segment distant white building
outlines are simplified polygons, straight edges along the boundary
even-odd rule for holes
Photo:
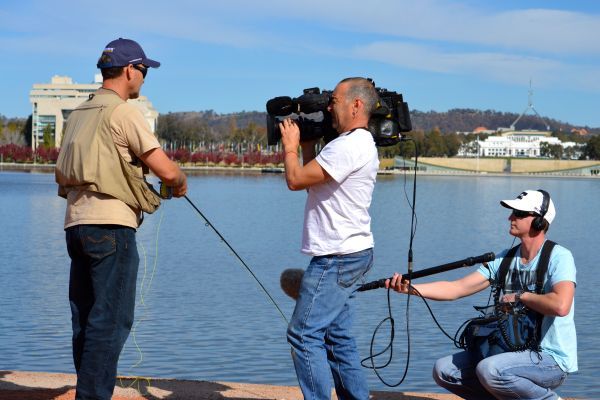
[[[70,77],[54,75],[50,83],[34,84],[29,96],[32,107],[32,150],[36,150],[39,144],[43,143],[44,132],[50,125],[56,148],[61,146],[64,124],[71,112],[84,101],[88,99],[90,94],[96,91],[102,84],[102,74],[96,74],[93,83],[85,84],[74,83]],[[138,107],[148,122],[153,132],[155,132],[158,115],[151,102],[143,95],[137,99],[129,101]]]
[[[477,140],[462,145],[459,150],[457,155],[464,157],[541,157],[542,147],[545,143],[549,146],[559,145],[564,149],[571,148],[569,152],[571,158],[576,158],[582,153],[575,142],[568,142],[564,143],[556,137],[551,136],[550,126],[540,115],[535,108],[532,101],[533,93],[530,80],[530,87],[527,107],[511,125],[510,128],[499,128],[495,131],[491,131],[484,127],[479,127],[470,133],[481,134],[493,134],[480,142],[478,135]],[[532,111],[546,126],[546,131],[534,130],[517,130],[516,125],[520,120],[528,111]]]
[[[560,139],[551,136],[551,132],[547,131],[529,130],[509,130],[500,128],[497,135],[490,136],[483,140],[478,140],[462,145],[458,152],[458,156],[467,157],[531,157],[535,158],[541,156],[541,148],[545,142],[549,145],[560,145],[564,149],[577,146],[575,142],[567,142],[563,143]]]

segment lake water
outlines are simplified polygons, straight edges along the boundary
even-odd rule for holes
[[[137,236],[141,258],[135,326],[121,357],[118,373],[128,375],[295,385],[296,381],[285,336],[286,322],[240,263],[184,199],[168,200],[156,214],[147,217]],[[420,176],[417,180],[417,229],[414,241],[414,271],[509,247],[513,241],[508,233],[507,210],[499,206],[499,199],[510,199],[523,190],[542,188],[551,193],[558,213],[548,236],[573,251],[577,267],[576,317],[579,351],[579,372],[571,375],[560,390],[563,395],[600,399],[598,360],[600,356],[600,314],[597,310],[600,275],[596,272],[597,263],[600,181],[592,179],[567,179],[528,177],[484,177]],[[71,326],[67,292],[69,260],[65,250],[63,224],[65,201],[57,196],[52,174],[0,172],[0,369],[73,372],[70,347]],[[310,259],[299,252],[305,193],[288,191],[281,175],[221,175],[197,175],[190,178],[188,195],[249,265],[289,318],[294,304],[279,288],[279,275],[284,268],[304,268]],[[378,178],[371,210],[375,240],[375,267],[369,278],[378,279],[406,269],[411,214],[405,197],[412,198],[412,177],[382,176]],[[412,296],[409,308],[411,358],[406,381],[396,390],[444,392],[433,383],[430,370],[436,358],[455,350],[451,342],[438,330],[422,302]],[[386,290],[376,290],[359,294],[355,331],[362,356],[367,356],[374,328],[387,315]],[[392,306],[397,325],[393,364],[381,372],[388,382],[397,382],[403,374],[407,356],[406,297],[392,294]],[[464,320],[476,314],[470,306],[487,302],[487,292],[456,302],[429,303],[442,326],[452,335]],[[421,279],[453,279],[477,268],[471,267]],[[387,390],[371,370],[367,372],[372,390]],[[387,329],[376,338],[376,349],[387,345]]]

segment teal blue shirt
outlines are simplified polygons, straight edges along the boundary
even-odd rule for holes
[[[577,354],[577,342],[574,318],[575,300],[568,314],[564,317],[544,316],[542,324],[542,336],[541,347],[542,351],[552,356],[563,371],[570,373],[577,371],[578,367]],[[547,275],[544,284],[544,293],[551,292],[553,286],[559,282],[570,281],[576,284],[576,270],[574,260],[570,251],[557,244],[553,249],[550,258]],[[510,293],[520,290],[535,292],[536,270],[541,251],[527,264],[521,264],[520,248],[509,268],[505,284],[505,293]],[[491,275],[497,278],[499,266],[509,249],[505,249],[499,254],[494,261],[488,263],[489,271],[484,265],[477,270],[488,280]]]

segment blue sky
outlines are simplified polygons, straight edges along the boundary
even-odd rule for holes
[[[371,0],[367,2],[351,2],[347,0],[252,0],[89,1],[4,0],[0,5],[0,46],[2,57],[0,65],[0,114],[10,117],[24,117],[32,113],[27,94],[34,83],[49,82],[53,75],[68,75],[79,83],[91,82],[96,71],[95,64],[105,44],[118,37],[132,38],[142,44],[148,56],[163,63],[159,69],[150,71],[142,91],[161,113],[212,109],[219,113],[264,110],[267,99],[277,96],[298,96],[308,86],[331,90],[339,80],[348,76],[365,76],[373,78],[378,86],[403,93],[411,109],[443,111],[454,108],[475,108],[520,113],[527,107],[529,84],[532,80],[534,108],[542,115],[576,125],[600,127],[600,2],[592,0],[537,1],[515,0],[480,1],[414,0]]]

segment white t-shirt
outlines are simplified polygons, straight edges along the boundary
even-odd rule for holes
[[[310,187],[305,208],[303,237],[301,252],[315,256],[337,254],[349,254],[373,247],[374,242],[370,227],[371,218],[368,212],[370,206],[379,163],[377,151],[371,133],[364,129],[358,129],[341,135],[326,145],[316,157],[316,162],[333,178],[326,182]]]

